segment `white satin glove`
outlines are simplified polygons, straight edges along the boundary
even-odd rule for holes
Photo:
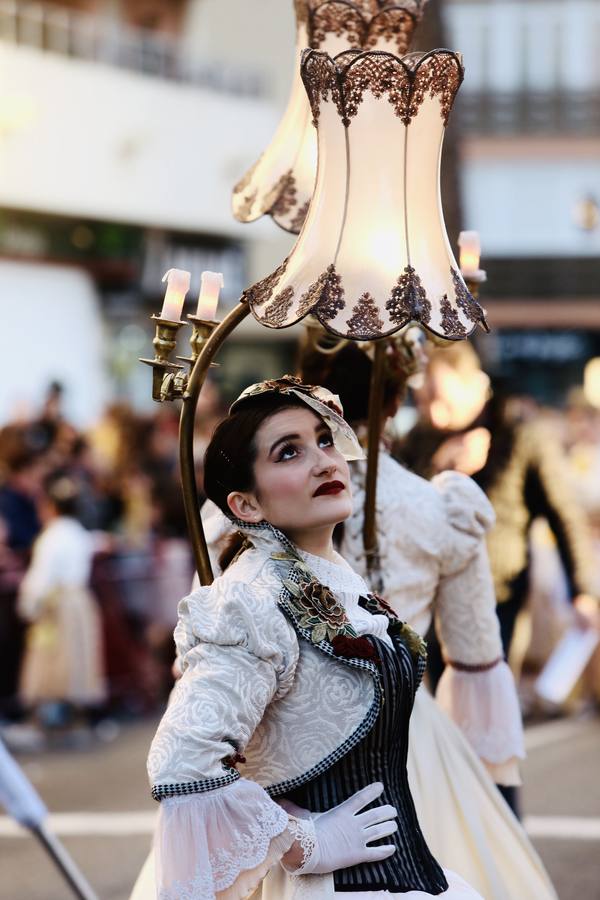
[[[390,835],[398,829],[396,809],[390,805],[384,805],[362,812],[365,807],[382,795],[384,788],[381,783],[375,783],[366,787],[339,805],[309,820],[303,819],[297,823],[303,833],[299,838],[305,855],[301,867],[294,870],[294,874],[326,874],[364,862],[376,862],[391,856],[395,851],[395,844],[369,846],[370,842]],[[285,801],[280,804],[286,808]]]

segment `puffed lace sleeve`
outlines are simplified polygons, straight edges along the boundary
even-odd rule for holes
[[[448,527],[441,562],[441,576],[436,597],[436,627],[446,665],[436,693],[437,701],[461,729],[498,784],[519,784],[518,760],[525,757],[521,714],[512,673],[504,660],[492,578],[485,541],[486,532],[494,523],[494,513],[485,495],[471,479],[458,473],[448,472],[434,478],[433,484],[441,493],[446,511]]]
[[[158,896],[162,900],[237,900],[248,895],[293,843],[288,816],[255,782],[241,778],[234,767],[272,699],[285,694],[292,684],[298,653],[296,634],[270,597],[249,585],[222,577],[209,588],[202,588],[181,601],[175,638],[183,672],[171,695],[171,699],[152,744],[148,760],[148,771],[155,798],[161,800],[156,846]]]

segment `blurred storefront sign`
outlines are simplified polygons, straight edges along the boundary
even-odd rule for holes
[[[527,327],[519,327],[513,321],[507,327],[500,325],[488,307],[492,333],[483,341],[478,341],[477,349],[482,358],[485,370],[506,380],[512,391],[518,394],[529,394],[541,402],[555,405],[565,403],[572,388],[583,384],[586,365],[591,357],[600,356],[600,326],[597,322],[596,329],[563,321],[559,327],[548,326],[546,319],[544,327],[536,327],[534,322]]]
[[[231,239],[146,229],[141,227],[89,220],[44,216],[31,213],[2,211],[0,215],[0,258],[33,262],[48,262],[79,266],[91,275],[100,289],[112,292],[126,291],[144,305],[160,296],[162,292],[161,279],[166,270],[173,267],[191,270],[193,283],[199,285],[200,272],[206,269],[223,272],[225,280],[224,299],[226,304],[236,301],[244,287],[245,271],[245,255],[242,243]]]
[[[600,332],[600,303],[597,297],[581,298],[569,296],[560,298],[550,297],[543,299],[519,298],[482,300],[487,312],[491,329],[510,328],[587,329]]]

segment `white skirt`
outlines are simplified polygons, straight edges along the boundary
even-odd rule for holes
[[[558,900],[541,861],[523,829],[492,781],[487,771],[460,731],[441,709],[425,688],[421,687],[417,693],[411,718],[408,763],[409,782],[420,825],[431,851],[440,864],[456,871],[487,900]]]

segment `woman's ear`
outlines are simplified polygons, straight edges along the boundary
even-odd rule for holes
[[[235,492],[231,492],[227,498],[227,503],[233,515],[237,518],[245,522],[252,523],[259,523],[264,517],[260,505],[253,494],[249,493]]]

